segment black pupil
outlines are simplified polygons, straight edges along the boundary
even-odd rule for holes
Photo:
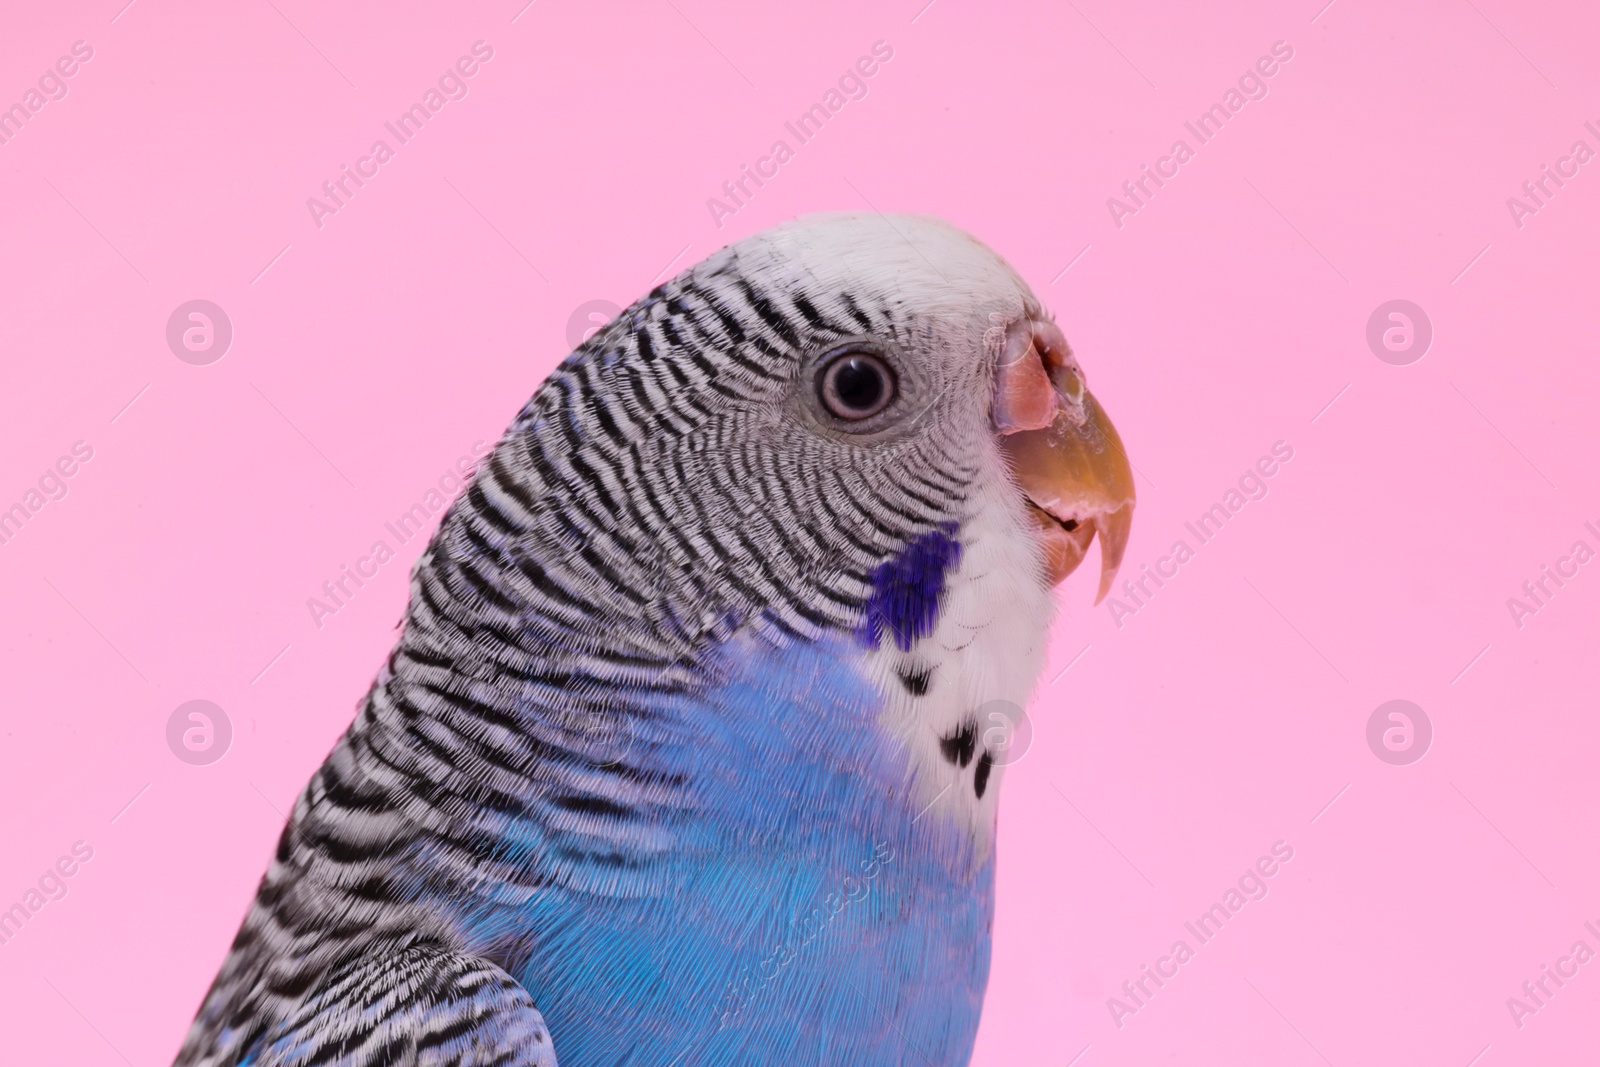
[[[861,357],[848,357],[839,365],[834,374],[834,392],[842,406],[853,411],[870,411],[880,403],[884,396],[887,385],[882,369],[874,361]]]

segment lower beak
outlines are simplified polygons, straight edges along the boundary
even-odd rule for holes
[[[1024,319],[1009,327],[998,361],[992,414],[994,427],[1017,484],[1028,499],[1030,516],[1041,536],[1049,580],[1056,585],[1078,568],[1097,533],[1100,539],[1101,572],[1096,605],[1107,595],[1120,565],[1130,533],[1135,494],[1132,468],[1114,426],[1088,388],[1060,330],[1053,323]]]

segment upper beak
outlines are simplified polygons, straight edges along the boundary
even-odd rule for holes
[[[1049,579],[1055,585],[1078,567],[1097,532],[1100,538],[1101,575],[1095,604],[1107,596],[1121,562],[1130,534],[1135,491],[1131,466],[1115,428],[1088,388],[1061,332],[1053,323],[1025,318],[1009,326],[997,366],[992,420],[1015,480],[1030,502],[1030,513],[1043,541]]]

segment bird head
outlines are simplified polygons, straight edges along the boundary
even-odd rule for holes
[[[520,531],[515,553],[561,563],[560,594],[583,600],[583,609],[555,602],[548,613],[566,633],[613,650],[620,641],[653,659],[753,624],[810,637],[838,629],[908,646],[931,631],[949,572],[980,535],[1001,542],[1014,567],[998,578],[1046,591],[1074,571],[1097,536],[1101,542],[1099,597],[1109,589],[1127,543],[1135,494],[1129,460],[1062,333],[1015,270],[978,240],[937,218],[859,213],[805,216],[738,241],[649,292],[576,350],[530,401],[481,475]],[[550,601],[552,593],[535,585],[521,600]]]

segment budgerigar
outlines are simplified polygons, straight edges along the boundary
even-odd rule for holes
[[[803,218],[739,241],[649,292],[566,359],[523,408],[416,562],[402,634],[349,729],[299,797],[266,876],[176,1061],[179,1067],[554,1064],[570,1067],[835,1064],[946,1067],[969,1062],[988,978],[1003,726],[979,719],[979,708],[1024,705],[1043,662],[1054,584],[1075,568],[1098,533],[1103,597],[1128,539],[1134,496],[1129,462],[1059,330],[1012,267],[971,236],[932,218],[845,214]]]

